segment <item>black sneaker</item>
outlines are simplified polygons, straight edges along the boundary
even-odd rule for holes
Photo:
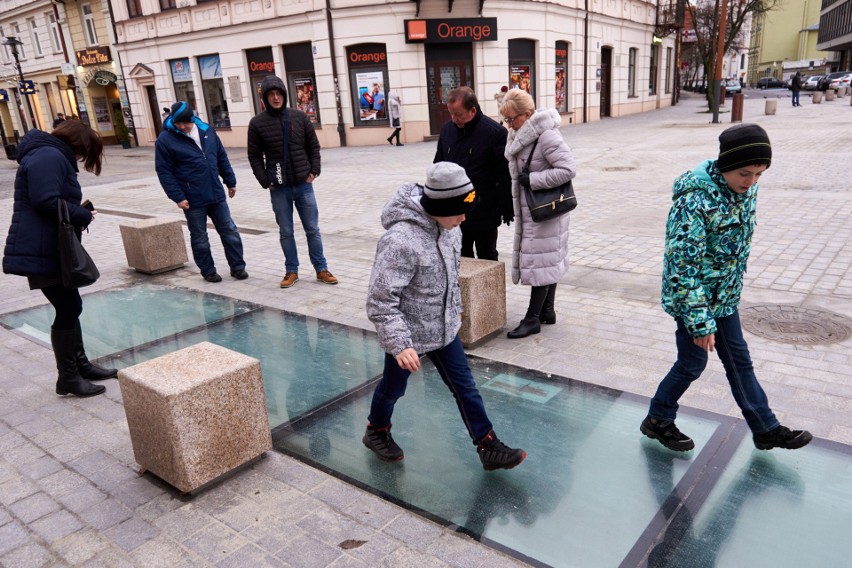
[[[646,417],[640,426],[640,431],[647,437],[658,440],[662,445],[671,450],[680,452],[691,450],[695,447],[694,441],[679,430],[673,421],[669,420],[660,420],[649,417]]]
[[[216,283],[221,282],[222,280],[221,276],[217,273],[215,272],[204,276],[204,278],[207,282]]]
[[[231,276],[236,279],[241,280],[247,279],[249,276],[247,272],[243,269],[235,271],[231,271]]]
[[[793,449],[797,449],[803,447],[809,443],[813,438],[812,434],[807,431],[801,430],[791,430],[784,426],[779,425],[778,427],[765,433],[753,435],[753,440],[757,449],[764,450],[769,450],[774,448]]]
[[[526,458],[526,454],[523,450],[510,448],[501,442],[492,429],[485,437],[481,439],[477,445],[477,452],[485,470],[490,471],[500,469],[511,469],[517,466]]]
[[[391,425],[381,428],[374,428],[370,425],[368,425],[362,441],[366,447],[374,452],[381,460],[391,462],[401,461],[404,457],[403,451],[394,441],[390,433]]]

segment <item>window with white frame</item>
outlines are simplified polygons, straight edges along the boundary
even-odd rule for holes
[[[54,53],[59,53],[61,50],[61,41],[59,33],[59,27],[54,14],[50,12],[44,14],[48,24],[49,30],[49,34],[51,41],[52,48]]]
[[[93,15],[91,4],[82,4],[81,8],[85,38],[88,46],[94,46],[98,45],[98,40],[95,25],[94,13]]]
[[[39,36],[35,18],[31,18],[27,20],[31,42],[32,42],[36,58],[43,56],[43,50],[39,38]]]
[[[16,22],[11,24],[12,29],[14,33],[13,35],[22,42],[17,48],[18,55],[20,60],[24,60],[28,58],[27,57],[25,46],[22,39],[19,24]]]
[[[666,51],[666,58],[665,81],[665,93],[671,93],[671,88],[673,69],[672,65],[673,59],[673,48],[668,47]]]
[[[638,52],[638,48],[630,48],[629,51],[628,85],[628,97],[636,97],[636,67]]]
[[[5,56],[4,62],[12,61],[11,60],[11,54],[7,45],[3,44],[4,58]],[[0,38],[5,38],[5,36],[4,31],[2,26],[0,26]]]

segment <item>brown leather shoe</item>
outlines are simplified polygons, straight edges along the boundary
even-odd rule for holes
[[[317,272],[317,279],[322,282],[326,284],[333,285],[337,285],[338,281],[336,277],[334,277],[327,269]]]
[[[298,274],[295,272],[287,272],[283,278],[280,283],[280,288],[288,288],[294,285],[298,279]]]

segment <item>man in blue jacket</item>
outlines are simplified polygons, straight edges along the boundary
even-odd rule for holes
[[[241,280],[248,278],[243,257],[243,248],[239,232],[231,217],[220,176],[228,188],[228,194],[232,199],[236,192],[236,179],[224,148],[213,128],[194,116],[192,108],[186,101],[174,103],[156,143],[155,161],[158,178],[165,192],[184,212],[189,230],[193,257],[204,279],[209,282],[218,282],[222,280],[216,270],[207,233],[207,218],[210,218],[220,236],[232,277]]]

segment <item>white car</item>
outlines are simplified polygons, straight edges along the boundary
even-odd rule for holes
[[[850,83],[852,83],[852,73],[848,73],[839,79],[838,84],[837,82],[837,87],[850,87]],[[834,87],[833,83],[831,87]]]
[[[842,72],[837,72],[829,74],[827,78],[830,82],[828,88],[836,90],[841,86],[848,86],[849,82],[849,76],[852,75],[852,72],[848,71]],[[842,85],[839,83],[844,79],[846,80],[846,84]]]
[[[802,84],[802,89],[807,90],[816,90],[819,82],[823,75],[815,75],[807,77]]]

